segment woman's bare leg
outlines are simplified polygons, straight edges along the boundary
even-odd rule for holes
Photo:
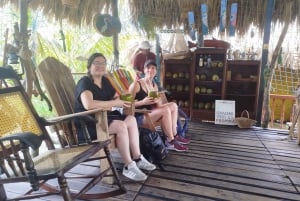
[[[165,104],[163,105],[165,105],[169,108],[171,112],[172,122],[172,127],[173,135],[175,136],[177,133],[177,128],[178,112],[178,107],[176,103],[174,102],[170,102]]]
[[[129,139],[128,130],[127,126],[125,122],[120,120],[115,120],[108,126],[109,133],[116,133],[116,141],[118,149],[122,159],[126,166],[132,161],[131,155],[130,152],[130,144]]]
[[[171,110],[166,106],[163,106],[153,109],[151,113],[149,113],[149,115],[152,121],[155,122],[159,120],[161,120],[161,126],[164,132],[168,139],[168,141],[170,141],[174,139],[174,136],[172,128],[172,123]]]
[[[140,151],[139,137],[139,133],[136,120],[134,116],[128,115],[124,121],[127,126],[129,139],[129,143],[130,149],[134,160],[135,159],[139,159],[141,154]]]

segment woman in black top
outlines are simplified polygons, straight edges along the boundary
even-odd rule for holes
[[[116,91],[105,76],[106,72],[106,59],[102,53],[95,53],[88,58],[87,70],[88,68],[87,76],[82,77],[77,84],[75,94],[76,98],[75,107],[75,112],[80,112],[98,108],[117,107],[129,107],[130,103],[120,99]],[[117,146],[125,165],[123,169],[123,175],[131,179],[138,181],[143,181],[148,177],[139,169],[144,169],[150,171],[156,169],[155,165],[150,163],[141,155],[139,145],[139,135],[136,121],[134,116],[130,116],[121,115],[118,111],[108,112],[108,127],[109,133],[117,133]],[[89,123],[88,129],[93,141],[97,138],[96,133],[96,123]],[[76,126],[78,130],[78,137],[79,141],[84,138],[81,126],[78,122]],[[131,157],[132,154],[133,160]]]

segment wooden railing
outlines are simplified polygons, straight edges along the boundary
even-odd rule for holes
[[[274,127],[274,125],[273,125],[276,107],[275,101],[281,101],[280,114],[280,128],[283,128],[284,121],[285,117],[286,103],[286,101],[291,100],[292,100],[293,103],[291,104],[293,105],[295,100],[295,96],[291,95],[286,95],[274,94],[270,94],[270,98],[271,112],[271,127]],[[293,112],[291,111],[290,117],[290,121],[292,121]]]

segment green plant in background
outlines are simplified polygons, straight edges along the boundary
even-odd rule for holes
[[[112,37],[104,37],[99,34],[95,31],[91,31],[87,32],[81,30],[92,30],[95,28],[89,27],[82,29],[71,27],[64,29],[66,51],[63,50],[63,46],[60,40],[60,36],[58,35],[59,29],[55,36],[49,39],[49,36],[43,34],[38,31],[34,34],[34,39],[37,43],[36,48],[34,52],[36,63],[39,64],[45,58],[50,56],[56,58],[67,66],[70,67],[73,73],[86,72],[86,60],[92,53],[97,52],[101,52],[107,57],[109,66],[113,60],[113,44]],[[129,66],[130,62],[130,57],[126,55],[126,50],[130,46],[129,44],[133,37],[137,36],[129,33],[128,34],[119,35],[119,52],[123,55],[120,55],[120,63],[123,65]]]
[[[41,16],[39,11],[34,11],[36,12],[29,11],[28,17],[28,27],[32,31],[29,40],[29,45],[33,55],[33,62],[35,66],[38,66],[41,61],[48,57],[54,57],[63,63],[71,69],[72,73],[86,73],[86,60],[93,52],[100,52],[107,56],[109,68],[113,61],[114,56],[113,53],[113,41],[112,37],[105,37],[99,34],[93,26],[83,26],[79,27],[70,25],[65,22],[57,23],[53,23]],[[120,60],[119,63],[127,68],[131,68],[131,55],[135,49],[131,49],[135,41],[136,45],[142,36],[136,32],[138,30],[132,30],[130,25],[125,25],[131,20],[127,19],[126,22],[122,22],[122,31],[119,35],[119,56]],[[40,96],[36,97],[32,96],[32,101],[40,115],[46,117],[53,116],[55,112],[50,112],[45,101],[41,101]],[[77,80],[83,75],[77,75],[75,80]],[[119,17],[123,20],[125,18]]]
[[[51,117],[52,117],[56,116],[56,112],[54,110],[50,111],[49,110],[48,106],[45,101],[41,101],[40,97],[32,96],[31,101],[39,115],[46,118]]]
[[[64,51],[63,47],[60,40],[59,35],[49,40],[49,37],[39,32],[36,33],[37,48],[35,52],[36,63],[40,63],[44,59],[50,56],[56,58],[67,66],[71,68],[72,72],[85,72],[85,62],[84,58],[87,58],[90,53],[96,51],[100,51],[107,55],[111,55],[112,49],[112,43],[109,38],[100,37],[95,36],[96,34],[78,32],[78,30],[71,29],[65,31],[65,39],[66,51]]]

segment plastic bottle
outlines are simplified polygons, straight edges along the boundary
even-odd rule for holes
[[[198,63],[199,67],[203,67],[203,55],[200,55],[199,62]]]
[[[208,55],[207,62],[207,67],[210,68],[211,66],[211,55]]]
[[[207,67],[207,58],[208,60],[207,55],[204,56],[203,65],[205,67]]]

